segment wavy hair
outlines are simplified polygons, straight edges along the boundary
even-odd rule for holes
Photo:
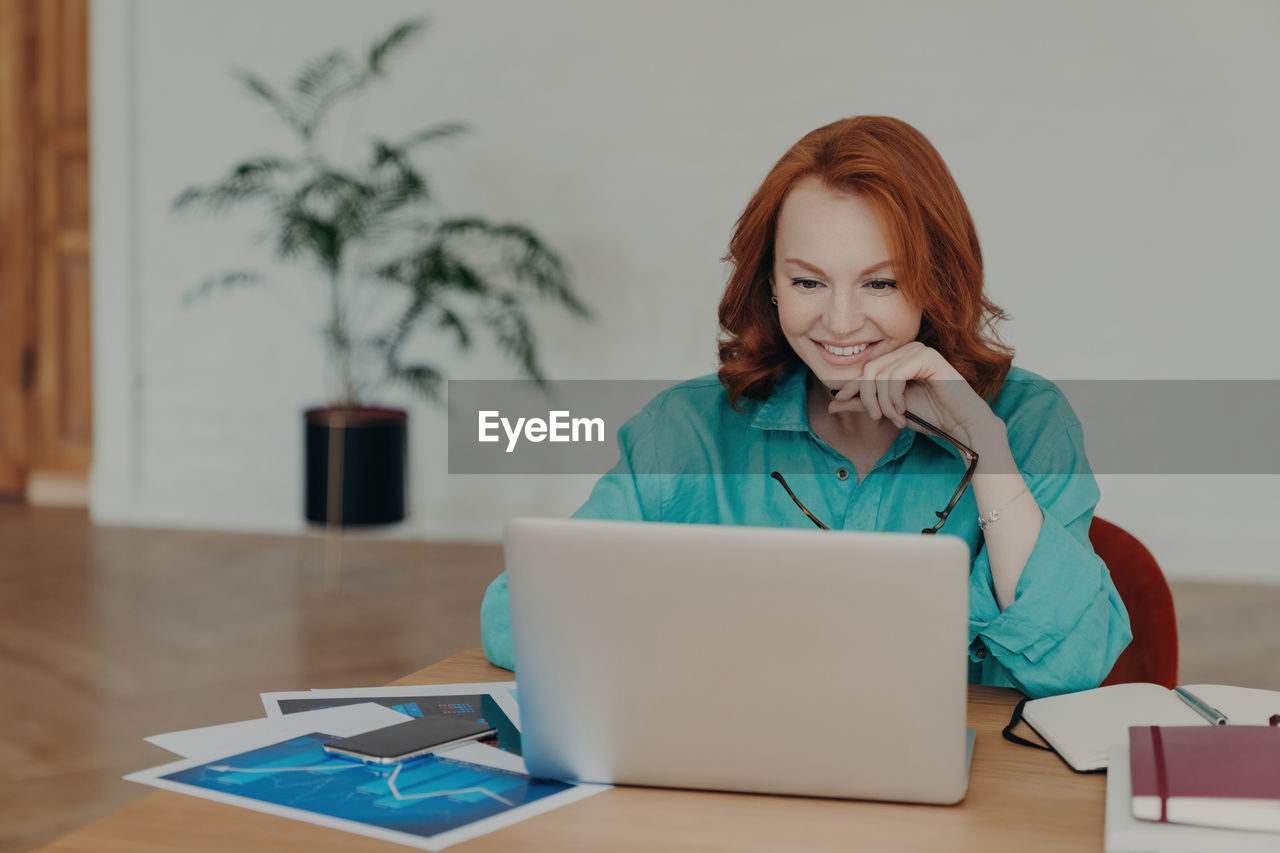
[[[841,120],[812,131],[790,148],[770,171],[737,222],[725,259],[734,267],[720,303],[719,377],[736,409],[741,398],[766,399],[788,367],[800,360],[784,336],[770,298],[777,221],[784,199],[799,180],[813,174],[832,190],[863,196],[875,209],[893,258],[896,281],[903,295],[923,312],[918,340],[940,352],[984,399],[994,398],[1008,373],[1014,352],[998,338],[994,326],[1007,315],[984,295],[981,251],[972,218],[956,183],[938,152],[920,132],[902,120],[881,116],[859,116]]]

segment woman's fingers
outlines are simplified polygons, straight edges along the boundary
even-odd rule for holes
[[[878,396],[878,389],[876,379],[864,371],[863,377],[860,381],[860,397],[870,417],[874,420],[880,419],[883,414]]]
[[[874,421],[885,417],[900,428],[914,428],[905,416],[910,407],[907,400],[909,387],[915,389],[912,394],[916,407],[926,410],[912,413],[927,420],[938,419],[936,394],[930,392],[930,383],[937,373],[937,365],[930,360],[937,355],[936,351],[918,343],[907,345],[867,363],[863,369],[861,377],[848,383],[833,396],[829,409],[833,413],[847,411],[865,411]]]
[[[854,380],[832,394],[832,399],[828,406],[828,411],[833,414],[839,412],[861,412],[866,410],[859,396],[860,390],[860,381]]]
[[[885,417],[901,429],[905,426],[904,410],[899,392],[905,390],[906,380],[899,377],[900,371],[891,371],[879,376],[876,381],[877,389],[877,397]]]
[[[929,430],[906,418],[907,411],[940,429],[963,436],[962,425],[974,420],[973,410],[979,406],[989,413],[986,403],[971,390],[953,367],[934,350],[917,342],[900,348],[863,365],[862,377],[848,383],[833,396],[827,411],[832,413],[865,411],[873,420],[887,418],[900,429],[908,428],[920,432]],[[968,393],[957,396],[956,390],[961,388]]]
[[[904,409],[905,384],[915,377],[918,370],[911,353],[898,350],[870,362],[865,366],[860,386],[861,396],[872,419],[886,417],[901,429],[905,424]]]

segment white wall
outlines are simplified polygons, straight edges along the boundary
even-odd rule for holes
[[[464,121],[472,134],[434,148],[423,161],[449,211],[529,222],[568,258],[576,285],[598,315],[586,325],[549,310],[538,315],[545,366],[554,378],[682,378],[714,370],[715,305],[726,274],[720,263],[734,219],[770,165],[802,133],[838,117],[862,113],[896,114],[919,127],[943,153],[968,199],[984,243],[989,291],[1014,317],[1003,329],[1023,365],[1051,378],[1280,378],[1272,343],[1280,278],[1280,97],[1280,4],[1269,2],[898,3],[572,0],[433,2],[94,0],[92,20],[96,430],[92,514],[102,524],[298,531],[301,525],[300,409],[323,401],[326,388],[314,317],[264,296],[243,292],[184,309],[180,296],[207,272],[265,256],[247,243],[253,223],[174,216],[168,204],[185,185],[213,179],[235,159],[289,142],[265,108],[245,95],[227,72],[242,66],[283,84],[305,61],[335,46],[365,46],[401,19],[426,12],[433,27],[398,63],[366,113],[367,125],[389,136],[440,121]],[[1280,511],[1280,491],[1273,477],[1104,477],[1100,512],[1147,540],[1171,577],[1280,580],[1269,531]],[[513,513],[569,513],[584,499],[591,479],[447,476],[443,411],[412,402],[412,517],[391,536],[494,539]],[[441,350],[453,378],[512,378],[513,368],[492,352],[458,356]],[[305,275],[289,271],[279,279],[305,291]]]

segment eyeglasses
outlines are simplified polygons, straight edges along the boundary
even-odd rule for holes
[[[933,527],[923,529],[921,534],[936,534],[943,525],[972,480],[979,457],[977,453],[944,431],[907,411],[905,417],[954,446],[967,463],[965,474],[944,510],[935,513],[939,520]],[[793,501],[808,518],[821,530],[831,529],[810,512],[796,496],[779,472],[773,471],[770,476],[781,484]]]

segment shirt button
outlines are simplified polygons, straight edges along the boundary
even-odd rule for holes
[[[849,476],[849,471],[844,468],[840,468],[836,473],[838,479],[842,480],[846,480]]]
[[[980,647],[974,652],[978,660],[985,660],[988,654],[988,650],[984,647]]]

